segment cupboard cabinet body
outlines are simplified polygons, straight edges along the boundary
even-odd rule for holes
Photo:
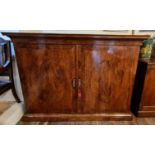
[[[139,61],[138,70],[136,78],[136,86],[134,90],[133,101],[133,103],[137,105],[137,107],[134,112],[135,112],[135,114],[141,117],[154,117],[155,115],[155,60],[153,59],[151,60],[143,60]],[[137,89],[141,90],[139,91],[141,92],[137,93]]]
[[[9,34],[14,43],[19,71],[26,108],[26,112],[23,118],[26,121],[72,121],[115,120],[129,120],[133,118],[130,112],[130,103],[139,54],[139,48],[143,40],[147,38],[147,36],[114,36],[92,35],[82,35],[48,34]]]

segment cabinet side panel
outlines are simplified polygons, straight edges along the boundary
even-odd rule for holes
[[[148,66],[148,68],[146,74],[144,85],[142,96],[141,100],[141,104],[140,109],[143,109],[145,106],[148,107],[155,107],[155,65],[151,65],[153,66]],[[152,108],[153,110],[154,112],[154,109]]]

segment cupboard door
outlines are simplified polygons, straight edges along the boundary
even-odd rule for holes
[[[21,81],[23,89],[26,106],[27,113],[74,113],[75,109],[74,92],[72,85],[72,80],[76,77],[75,73],[76,67],[75,68],[76,60],[76,50],[75,46],[71,45],[62,45],[42,44],[36,45],[38,44],[30,44],[24,45],[20,44],[16,44],[16,51],[17,59]]]
[[[80,69],[79,77],[82,83],[81,86],[81,101],[79,101],[79,112],[86,113],[99,113],[128,112],[130,109],[130,101],[132,90],[134,78],[136,70],[136,63],[138,59],[138,47],[118,46],[109,46],[97,45],[95,46],[81,46],[81,52],[79,52],[79,71]]]

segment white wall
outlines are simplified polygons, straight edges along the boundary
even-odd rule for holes
[[[42,33],[57,33],[72,34],[114,34],[112,35],[119,34],[123,34],[121,35],[126,34],[132,34],[132,31],[130,30],[3,30],[1,31],[0,29],[0,32],[20,32],[18,33],[22,32],[27,33],[32,33],[30,32],[35,33],[39,33],[37,32]]]
[[[77,34],[103,34],[105,33],[101,30],[0,30],[0,32],[20,32],[18,33],[23,32],[27,33],[25,32],[32,33],[30,32],[35,33],[39,33],[37,32],[42,33],[60,33],[71,34],[69,33],[74,34],[72,33]]]
[[[30,30],[32,31],[28,30],[21,30],[18,32],[31,32],[36,33],[34,32],[39,33],[37,32],[44,33],[60,33],[71,34],[75,33],[73,34],[101,34],[104,32],[101,30]]]

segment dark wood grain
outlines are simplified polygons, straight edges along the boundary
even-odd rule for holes
[[[97,112],[95,113],[114,112],[126,112],[130,113],[130,106],[131,94],[135,75],[136,71],[136,65],[135,65],[138,60],[138,53],[139,49],[138,47],[116,46],[83,46],[81,51],[82,69],[81,68],[82,73],[81,78],[83,82],[82,87],[83,85],[83,105],[81,109],[83,113],[92,113]]]
[[[149,61],[143,60],[142,59],[139,63],[144,65],[141,65],[142,68],[140,69],[144,72],[143,76],[139,77],[139,79],[140,81],[140,78],[144,78],[144,81],[141,95],[141,99],[139,101],[139,108],[137,112],[138,112],[138,116],[149,117],[155,116],[155,94],[154,96],[155,92],[155,60],[153,59],[151,60],[147,60]]]
[[[120,121],[126,120],[131,121],[132,119],[132,117],[130,113],[102,113],[86,114],[49,114],[45,113],[43,114],[26,114],[22,119],[22,121],[40,121],[45,122],[43,121],[52,122],[59,122],[63,121],[66,122],[75,121],[73,122],[82,121],[113,121],[111,120]]]
[[[24,83],[23,88],[27,110],[28,113],[72,113],[75,111],[74,90],[72,87],[72,79],[76,77],[75,73],[75,59],[76,61],[75,52],[75,46],[65,45],[42,45],[44,44],[36,45],[28,44],[20,46],[20,44],[16,44],[16,50],[17,58],[19,69],[22,73],[21,74],[21,82]]]
[[[27,121],[75,121],[120,120],[132,120],[132,115],[130,111],[130,102],[135,75],[138,61],[139,49],[144,39],[148,38],[148,36],[119,36],[97,35],[90,35],[44,34],[15,34],[11,33],[10,35],[15,45],[17,60],[23,91],[26,107],[26,113],[22,120]],[[76,84],[74,89],[72,83],[73,79],[76,79]],[[77,85],[79,80],[81,80],[81,86]]]
[[[19,121],[17,125],[155,125],[155,118],[153,117],[146,118],[134,117],[133,115],[133,120],[131,121],[108,121],[110,120],[106,121],[105,120],[103,121],[78,121],[78,122],[73,121],[67,122],[69,121],[63,122],[56,122],[40,121],[33,121],[31,122]]]
[[[17,39],[21,38],[25,39],[30,38],[28,39],[33,39],[37,40],[36,39],[41,41],[42,40],[54,38],[57,39],[82,39],[87,40],[85,39],[93,40],[97,40],[95,41],[102,40],[110,40],[111,42],[112,38],[114,40],[118,40],[118,41],[120,40],[127,41],[125,40],[130,41],[128,40],[134,41],[138,41],[139,43],[140,39],[142,42],[144,39],[148,39],[149,35],[105,35],[99,34],[101,35],[93,34],[55,34],[57,33],[53,34],[49,33],[50,34],[46,33],[47,34],[41,33],[17,33],[11,32],[13,33],[4,33],[2,34],[8,35],[13,38],[15,37]]]

